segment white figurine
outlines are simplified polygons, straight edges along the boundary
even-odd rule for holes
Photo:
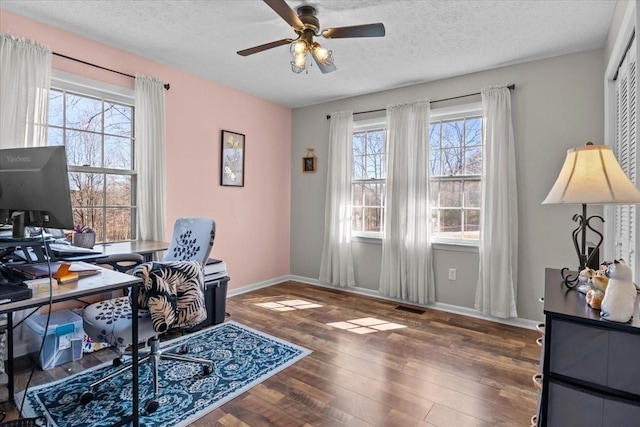
[[[625,323],[632,318],[634,311],[636,295],[636,289],[632,279],[632,271],[623,260],[615,260],[614,263],[608,266],[605,274],[609,279],[604,298],[601,304],[601,317],[606,320]]]

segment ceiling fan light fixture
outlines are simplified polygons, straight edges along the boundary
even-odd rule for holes
[[[308,45],[306,41],[302,39],[296,41],[294,41],[291,45],[290,49],[292,54],[296,55],[297,54],[306,54],[309,48]]]
[[[311,47],[311,52],[315,59],[320,63],[324,65],[333,65],[333,60],[332,51],[324,48],[318,43],[314,42]]]
[[[301,39],[293,42],[290,46],[290,51],[293,57],[293,59],[290,64],[294,73],[300,73],[306,69],[306,56],[309,50],[309,46],[307,42]]]

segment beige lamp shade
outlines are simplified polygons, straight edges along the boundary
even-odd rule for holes
[[[640,203],[640,192],[625,174],[608,146],[588,144],[586,146],[569,149],[564,164],[556,181],[542,204],[631,204]]]

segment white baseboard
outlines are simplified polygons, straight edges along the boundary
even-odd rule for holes
[[[539,322],[533,320],[518,318],[503,319],[490,316],[483,314],[472,308],[456,306],[442,303],[420,304],[412,303],[399,299],[387,297],[382,295],[377,291],[365,288],[357,287],[340,287],[320,282],[319,280],[295,275],[285,275],[274,279],[234,289],[228,292],[228,296],[240,295],[241,294],[287,281],[295,281],[311,285],[334,289],[400,303],[410,304],[417,307],[423,307],[490,321],[522,328],[534,330]]]

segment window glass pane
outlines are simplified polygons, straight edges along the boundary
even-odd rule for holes
[[[465,137],[467,146],[478,146],[482,144],[482,119],[479,117],[475,118],[471,118],[466,120],[466,133]]]
[[[366,165],[365,161],[366,157],[362,155],[353,155],[353,162],[352,179],[366,179]]]
[[[457,121],[447,121],[442,123],[442,144],[443,148],[452,147],[459,147],[463,145],[464,139],[464,121]]]
[[[438,181],[434,181],[432,180],[429,184],[429,199],[431,202],[431,206],[435,208],[436,208],[441,205],[437,202],[440,198],[438,193],[440,190],[440,182]]]
[[[464,183],[464,206],[468,208],[469,207],[479,208],[481,201],[481,184],[480,180],[466,180]]]
[[[442,207],[462,207],[462,181],[442,181],[440,184],[440,201]]]
[[[69,181],[72,205],[75,207],[91,207],[103,205],[104,201],[104,175],[102,174],[71,172],[69,175]]]
[[[111,134],[127,137],[132,137],[132,107],[118,104],[105,102],[104,123],[104,133]]]
[[[63,92],[57,90],[51,89],[49,92],[49,97],[48,124],[55,126],[63,126],[64,121],[63,110]]]
[[[92,133],[77,131],[68,131],[66,133],[66,152],[69,165],[101,167],[102,162],[101,135]]]
[[[131,181],[131,176],[121,175],[107,175],[106,180],[106,206],[132,206]]]
[[[104,168],[125,169],[129,170],[133,169],[132,148],[132,140],[128,138],[117,137],[113,136],[104,136]]]
[[[367,132],[367,150],[369,154],[384,154],[385,150],[385,132],[382,130],[375,130]]]
[[[74,208],[73,211],[74,220],[75,224],[81,224],[90,228],[93,229],[96,234],[96,241],[100,242],[104,241],[103,224],[104,223],[103,212],[102,208],[93,208],[89,209],[83,208]]]
[[[432,235],[437,236],[440,234],[440,223],[439,219],[440,215],[440,210],[438,209],[432,209],[431,224]]]
[[[354,155],[361,155],[365,154],[365,149],[366,133],[364,132],[357,132],[353,134],[353,151]]]
[[[471,175],[481,175],[482,171],[482,149],[479,145],[478,147],[468,148],[467,147],[465,155],[466,159],[466,174]]]
[[[364,184],[352,184],[352,206],[362,206],[363,204],[363,200]]]
[[[132,230],[131,223],[132,213],[130,208],[121,208],[117,209],[106,209],[106,225],[107,235],[105,241],[123,241],[132,239],[131,230]]]
[[[441,160],[442,154],[441,150],[437,149],[431,149],[429,155],[430,156],[429,163],[429,171],[431,175],[437,176],[441,176]]]
[[[352,210],[352,230],[355,231],[363,231],[363,215],[362,208],[360,207],[353,207]]]
[[[364,208],[364,231],[377,232],[381,231],[381,227],[382,209],[380,208]]]
[[[440,212],[440,234],[442,237],[453,238],[461,238],[462,216],[462,211],[459,209],[441,209]]]
[[[432,123],[430,126],[430,149],[436,149],[440,147],[440,138],[441,126],[440,122],[436,122],[438,123]]]
[[[86,130],[97,132],[102,132],[102,104],[101,100],[86,97],[67,93],[66,100],[66,126],[73,129]]]
[[[382,206],[383,190],[383,184],[369,183],[371,184],[364,184],[364,198],[365,196],[364,205],[367,206]]]
[[[464,229],[463,238],[468,239],[475,240],[479,240],[480,219],[479,210],[465,210],[465,224]]]
[[[385,175],[383,157],[382,155],[370,155],[366,157],[366,178],[371,179],[382,179]]]
[[[463,170],[464,162],[464,148],[459,147],[457,148],[451,148],[442,150],[443,159],[442,164],[443,169],[442,174],[444,176],[454,176],[462,174]]]
[[[59,146],[64,145],[63,131],[62,129],[49,127],[48,129],[47,136],[47,145],[50,146]]]

